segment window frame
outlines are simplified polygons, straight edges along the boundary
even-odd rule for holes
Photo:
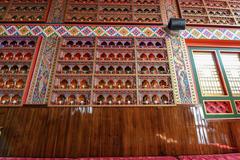
[[[195,82],[195,87],[198,95],[198,99],[201,104],[203,105],[204,114],[206,118],[240,118],[240,113],[237,112],[237,107],[235,101],[239,101],[240,97],[238,96],[233,96],[232,93],[228,78],[227,77],[221,55],[223,51],[224,54],[239,53],[240,55],[240,48],[228,47],[230,48],[222,47],[218,46],[220,47],[212,46],[214,47],[206,46],[202,45],[204,46],[196,45],[198,46],[188,46],[189,55],[192,67],[193,74],[193,78]],[[200,84],[194,59],[193,54],[194,51],[206,51],[211,52],[216,55],[216,58],[215,63],[218,70],[219,76],[223,78],[221,81],[224,83],[223,89],[225,88],[227,95],[221,96],[203,96],[201,90]],[[219,113],[215,114],[211,113],[207,113],[205,104],[203,103],[206,101],[215,101],[230,101],[231,103],[231,107],[232,113]]]
[[[195,51],[197,55],[198,53],[196,52],[203,53],[205,52],[206,54],[208,53],[212,55],[217,72],[220,82],[221,86],[222,84],[222,89],[224,94],[222,95],[216,96],[218,95],[207,95],[207,97],[225,97],[229,96],[229,92],[227,88],[225,80],[223,76],[223,74],[219,61],[219,59],[216,53],[216,50],[207,50],[198,49],[194,50],[196,49],[192,50],[192,57]],[[203,95],[201,87],[198,76],[196,66],[195,61],[192,62],[194,62],[193,66],[194,65],[196,72],[196,73],[198,80],[199,85],[201,93],[201,96],[203,96]]]

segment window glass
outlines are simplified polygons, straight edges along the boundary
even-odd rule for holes
[[[213,54],[214,53],[200,52],[194,52],[193,56],[195,63],[196,68],[198,77],[201,90],[203,96],[210,96],[221,95],[225,95],[224,89],[223,89],[221,81],[217,67],[216,68],[215,58]]]
[[[222,53],[221,56],[225,71],[228,79],[232,94],[235,95],[240,95],[240,54],[238,53]]]

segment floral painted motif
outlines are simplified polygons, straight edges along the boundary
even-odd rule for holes
[[[47,102],[47,97],[50,79],[51,79],[55,56],[58,42],[58,39],[56,38],[45,38],[42,43],[41,48],[36,65],[35,71],[33,77],[31,84],[29,93],[27,101],[27,104],[46,104]]]

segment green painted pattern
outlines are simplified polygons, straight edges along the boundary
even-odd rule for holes
[[[210,119],[217,118],[240,118],[240,115],[237,111],[234,101],[240,99],[240,97],[234,97],[231,92],[231,90],[228,79],[226,74],[221,56],[221,51],[234,52],[240,52],[240,49],[238,48],[233,49],[225,48],[213,48],[195,47],[189,47],[190,58],[192,66],[194,77],[196,83],[196,87],[198,94],[199,102],[201,103],[204,113],[205,117]],[[214,51],[216,52],[216,56],[218,60],[223,76],[226,87],[228,94],[229,95],[223,96],[225,97],[219,96],[202,96],[202,95],[199,82],[196,68],[192,52],[194,51]],[[204,99],[205,100],[214,100],[218,101],[221,100],[225,100],[230,101],[233,109],[233,114],[207,114],[203,104]]]

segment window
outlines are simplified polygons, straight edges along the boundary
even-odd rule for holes
[[[223,88],[223,84],[220,78],[219,72],[216,65],[215,60],[215,54],[207,52],[194,52],[193,54],[195,62],[197,72],[201,89],[203,95],[207,96],[218,95],[225,95],[226,93]]]
[[[240,96],[240,54],[238,53],[229,53],[223,52],[221,55],[223,63],[227,78],[229,82],[230,87],[232,92],[232,95],[236,96]]]
[[[190,47],[190,55],[196,83],[196,86],[198,93],[199,100],[203,105],[206,118],[233,118],[240,117],[239,107],[240,91],[240,50],[236,49],[210,48],[202,48]]]

